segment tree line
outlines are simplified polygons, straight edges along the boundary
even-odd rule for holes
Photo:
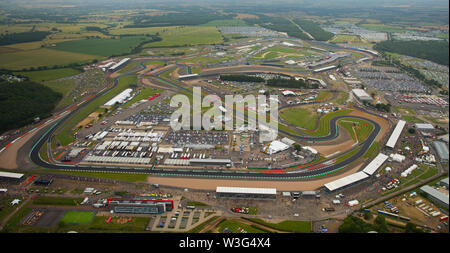
[[[9,45],[19,43],[32,42],[36,41],[40,41],[42,40],[50,34],[52,34],[50,32],[40,31],[32,31],[28,32],[16,33],[8,34],[4,34],[0,36],[0,46]]]
[[[315,40],[322,41],[327,41],[333,38],[334,34],[330,32],[323,30],[319,25],[312,21],[306,20],[297,19],[293,21],[297,24],[304,30],[314,37]]]

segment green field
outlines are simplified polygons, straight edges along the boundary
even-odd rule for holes
[[[331,92],[326,90],[324,91],[320,91],[316,98],[315,99],[316,101],[320,101],[324,100],[330,96]]]
[[[410,123],[424,123],[424,121],[414,116],[406,115],[402,115],[402,119]]]
[[[224,26],[248,26],[248,24],[241,19],[224,19],[222,20],[214,20],[204,24],[200,25],[201,26],[219,26],[217,27]]]
[[[30,80],[38,82],[43,82],[48,81],[55,80],[66,77],[76,75],[82,72],[79,71],[79,70],[71,68],[64,68],[60,69],[55,69],[38,71],[18,72],[13,73],[15,74],[28,77]]]
[[[46,170],[41,172],[50,173],[65,174],[77,176],[83,176],[95,178],[102,178],[122,181],[133,182],[145,182],[148,176],[148,174],[139,174],[119,173],[109,172],[105,173],[101,172],[95,172],[73,171],[66,171],[58,170],[44,169]]]
[[[118,71],[117,72],[117,73],[122,74],[127,72],[138,66],[141,63],[134,61],[128,64],[123,68]]]
[[[335,35],[330,41],[330,42],[335,43],[358,43],[362,42],[359,36],[355,35]]]
[[[154,95],[157,93],[161,93],[162,91],[162,90],[146,87],[144,88],[142,88],[137,95],[121,107],[126,108],[127,108],[139,101],[144,99],[148,99],[149,97]]]
[[[381,24],[361,24],[360,27],[375,31],[386,32],[399,33],[404,32],[404,29],[402,27],[396,26],[387,25]]]
[[[2,221],[5,217],[16,209],[16,207],[11,205],[10,203],[15,199],[11,197],[1,197],[0,200],[0,207],[3,207],[1,208],[0,209],[0,221]]]
[[[373,130],[373,125],[367,121],[360,119],[342,119],[338,121],[338,124],[343,127],[349,132],[352,137],[353,140],[357,140],[360,142],[362,142],[367,139],[370,134]],[[356,135],[355,137],[355,133],[356,131]]]
[[[342,110],[331,112],[321,117],[320,121],[319,126],[315,131],[306,132],[307,134],[315,136],[323,136],[327,135],[330,131],[330,120],[335,117],[340,116],[346,115],[352,112],[352,110],[350,109],[342,109]]]
[[[293,221],[291,220],[283,221],[279,223],[269,223],[257,218],[245,218],[256,223],[282,231],[298,233],[310,233],[311,231],[311,221]]]
[[[189,201],[185,204],[188,206],[210,206],[202,202],[196,201]]]
[[[127,36],[116,39],[97,39],[77,40],[60,43],[56,44],[56,46],[52,49],[59,50],[69,52],[93,55],[107,57],[114,55],[121,55],[125,53],[129,53],[136,47],[140,44],[146,41],[151,39],[150,37],[140,36]]]
[[[65,206],[76,206],[80,204],[78,203],[81,203],[83,199],[81,198],[76,198],[58,197],[54,197],[40,196],[33,200],[33,204],[36,205],[46,205]]]
[[[310,110],[302,108],[288,108],[290,109],[283,110],[279,113],[280,117],[287,122],[291,124],[293,124],[299,127],[308,129],[313,130],[316,126],[316,122],[319,117],[320,116],[316,113]]]
[[[89,224],[92,220],[94,216],[94,212],[84,211],[67,211],[64,215],[60,221],[65,223],[68,224],[74,225],[83,224]]]
[[[234,233],[241,233],[238,228],[239,228],[243,229],[249,233],[264,233],[266,232],[262,230],[252,226],[247,225],[237,221],[228,219],[221,221],[218,225],[218,231],[222,233],[226,227]]]
[[[79,53],[61,51],[44,48],[36,49],[35,50],[21,51],[9,53],[5,53],[0,55],[0,68],[3,68],[13,70],[18,70],[27,69],[32,67],[34,68],[46,66],[67,65],[73,63],[86,63],[99,58],[99,56],[92,55]]]
[[[208,26],[184,26],[182,27],[172,27],[169,29],[165,29],[159,34],[163,41],[154,42],[146,44],[142,47],[146,48],[162,47],[185,46],[207,44],[218,44],[223,42],[222,37],[220,33],[216,27]]]

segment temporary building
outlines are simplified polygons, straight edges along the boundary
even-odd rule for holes
[[[401,173],[401,177],[406,177],[412,173],[413,170],[414,172],[415,168],[416,170],[418,166],[415,164],[411,166],[403,172]]]
[[[390,157],[392,160],[393,161],[402,163],[400,162],[403,162],[406,158],[406,157],[402,155],[398,154],[391,154]]]

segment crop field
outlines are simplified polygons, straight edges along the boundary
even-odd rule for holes
[[[207,44],[218,44],[223,42],[222,37],[220,33],[216,27],[206,26],[184,26],[182,27],[176,27],[169,29],[165,29],[160,32],[160,34],[162,41],[147,43],[149,44],[144,45],[144,48],[160,47],[185,46]]]
[[[93,218],[94,217],[94,213],[93,212],[83,211],[69,211],[65,213],[61,220],[63,222],[67,224],[77,225],[78,224],[89,224]]]
[[[63,65],[65,65],[76,62],[87,62],[100,57],[93,55],[85,54],[69,52],[41,48],[40,49],[2,54],[0,56],[0,68],[15,70],[19,70],[26,69],[33,67]]]
[[[78,40],[65,42],[56,44],[56,46],[52,49],[59,50],[69,52],[87,54],[108,57],[114,55],[120,55],[126,53],[128,53],[137,46],[143,42],[149,39],[149,38],[142,36],[130,36],[126,37],[123,37],[119,39],[98,39]]]
[[[78,71],[80,70],[69,68],[64,68],[60,69],[55,69],[38,71],[18,72],[13,73],[15,74],[25,76],[34,81],[39,82],[43,82],[52,80],[56,80],[61,78],[76,75],[82,72]]]

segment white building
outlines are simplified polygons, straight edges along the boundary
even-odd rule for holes
[[[364,102],[372,102],[373,100],[373,99],[365,90],[361,89],[353,89],[352,91],[355,96],[359,101]]]
[[[263,152],[269,155],[271,155],[288,149],[290,146],[280,141],[276,140],[274,140],[267,146],[263,148]]]

